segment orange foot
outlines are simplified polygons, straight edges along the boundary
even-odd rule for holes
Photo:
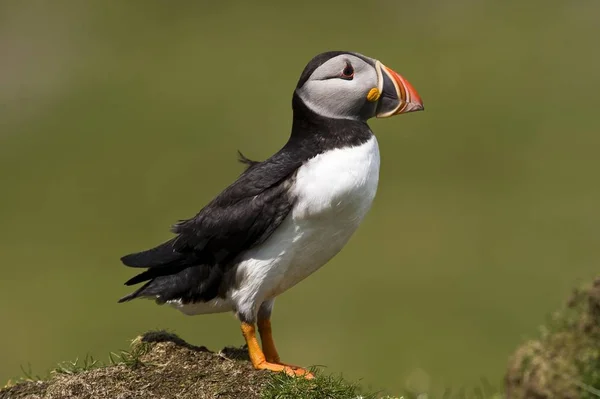
[[[314,375],[307,370],[301,367],[297,366],[290,365],[282,363],[270,363],[266,361],[254,365],[255,368],[261,370],[267,370],[275,372],[284,372],[288,375],[294,377],[304,377],[307,379],[313,379]]]
[[[242,323],[242,332],[247,344],[250,359],[255,369],[263,370],[267,370],[275,372],[284,372],[290,376],[302,376],[308,379],[314,378],[314,375],[305,369],[297,366],[289,365],[280,362],[278,355],[268,358],[273,361],[267,361],[264,354],[259,345],[257,339],[254,325],[247,323]]]
[[[281,365],[293,370],[296,376],[304,376],[308,379],[313,379],[314,375],[307,370],[299,366],[294,365],[281,362],[273,340],[271,324],[269,319],[258,319],[258,327],[261,338],[262,339],[264,354],[266,361],[272,364]]]

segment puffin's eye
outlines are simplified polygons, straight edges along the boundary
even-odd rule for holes
[[[343,79],[350,80],[352,80],[354,75],[354,70],[351,64],[347,63],[345,68],[343,70],[340,77]]]

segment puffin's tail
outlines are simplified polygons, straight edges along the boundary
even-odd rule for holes
[[[149,281],[137,290],[123,297],[118,300],[118,303],[121,303],[129,301],[139,297],[142,296],[145,290],[152,282],[153,281]]]
[[[144,268],[149,268],[158,267],[169,264],[180,259],[181,259],[181,254],[175,251],[174,245],[175,243],[175,238],[148,250],[143,251],[126,255],[121,258],[122,263],[129,267]]]
[[[137,268],[147,268],[144,272],[138,274],[124,283],[129,286],[147,281],[144,285],[132,293],[123,297],[118,300],[119,304],[139,297],[155,295],[155,279],[158,277],[166,276],[175,274],[187,267],[182,254],[175,251],[174,246],[175,239],[172,239],[151,249],[123,256],[120,261],[127,266]]]

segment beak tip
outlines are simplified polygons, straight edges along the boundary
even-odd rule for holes
[[[425,110],[424,109],[424,105],[420,102],[412,102],[406,105],[408,106],[404,109],[403,113],[416,112]]]

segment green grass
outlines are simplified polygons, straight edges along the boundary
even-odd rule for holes
[[[313,399],[342,399],[355,398],[374,399],[380,397],[375,393],[365,393],[361,388],[359,384],[346,381],[343,377],[325,374],[315,369],[310,370],[316,377],[311,380],[300,378],[291,377],[281,373],[273,375],[268,382],[262,396],[262,399],[292,399],[296,398]],[[386,398],[392,398],[387,395]]]
[[[369,392],[358,382],[350,382],[340,375],[329,375],[318,369],[311,369],[316,378],[309,380],[291,377],[284,374],[273,374],[266,386],[262,399],[294,399],[298,398],[307,399],[347,399],[351,398],[374,399],[501,399],[505,397],[484,378],[477,386],[457,388],[448,386],[438,397],[424,392],[416,393],[406,389],[397,396],[390,396],[380,392]]]
[[[73,361],[67,361],[59,363],[53,371],[54,373],[67,374],[67,375],[81,373],[79,372],[87,371],[104,366],[104,365],[92,356],[88,354],[82,359],[77,358]]]
[[[59,374],[66,375],[73,375],[88,371],[112,366],[123,365],[132,368],[136,368],[145,364],[141,359],[144,354],[148,353],[151,347],[149,344],[133,340],[130,350],[120,350],[116,352],[110,352],[108,355],[108,360],[104,361],[97,359],[89,353],[82,358],[60,362],[53,368],[42,374],[38,374],[33,372],[31,364],[29,362],[26,367],[21,365],[22,376],[9,380],[7,386],[25,382],[48,381],[55,375]]]

